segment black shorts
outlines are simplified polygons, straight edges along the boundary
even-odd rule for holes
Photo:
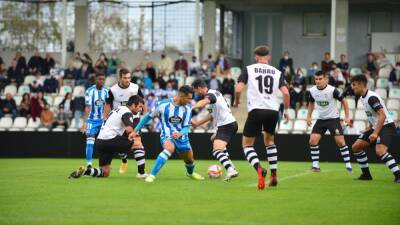
[[[253,137],[257,136],[263,131],[273,135],[275,132],[276,126],[279,120],[279,113],[278,111],[263,109],[254,109],[248,113],[248,116],[246,120],[243,132],[243,135],[247,137]]]
[[[222,140],[226,142],[227,143],[229,143],[231,138],[235,135],[238,129],[238,125],[236,121],[222,126],[218,126],[215,138],[216,139]]]
[[[383,126],[378,136],[376,143],[371,143],[370,139],[369,141],[369,136],[375,131],[372,129],[368,130],[362,133],[358,138],[359,139],[363,140],[371,144],[382,144],[388,147],[390,147],[392,140],[393,135],[394,137],[395,131],[395,125],[394,123],[390,123]]]
[[[330,134],[336,136],[341,136],[343,135],[343,131],[342,127],[340,123],[340,119],[338,118],[334,118],[336,119],[330,119],[322,120],[318,119],[315,124],[313,128],[311,133],[316,133],[322,135],[324,135],[327,130],[329,130]]]
[[[127,153],[130,149],[133,143],[133,142],[129,140],[127,136],[123,135],[124,136],[117,136],[111,139],[107,140],[97,139],[95,143],[95,148],[99,153],[99,167],[103,166],[110,165],[114,155],[114,153]]]

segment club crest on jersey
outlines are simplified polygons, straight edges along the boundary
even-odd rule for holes
[[[127,105],[127,101],[121,101],[121,106],[126,106]]]
[[[368,117],[371,117],[372,115],[373,114],[369,111],[365,111]]]
[[[178,124],[182,122],[182,118],[181,118],[178,116],[171,116],[173,117],[169,117],[168,120],[170,123],[174,124]]]
[[[329,104],[329,102],[327,101],[317,101],[317,104],[322,107],[328,106]]]
[[[95,106],[100,106],[104,105],[104,100],[102,99],[97,99],[95,102]]]

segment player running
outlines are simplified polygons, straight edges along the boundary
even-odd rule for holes
[[[82,166],[77,170],[72,172],[68,178],[78,178],[84,175],[95,177],[109,177],[111,169],[111,164],[114,153],[127,153],[132,145],[133,139],[129,139],[128,135],[133,132],[135,125],[135,119],[138,123],[138,114],[142,111],[144,104],[144,100],[139,96],[135,95],[130,97],[126,105],[113,110],[109,114],[108,118],[104,122],[101,128],[95,144],[95,149],[100,154],[99,159],[99,168],[86,167]]]
[[[105,118],[112,109],[116,109],[121,106],[125,106],[129,98],[134,95],[138,95],[143,98],[143,95],[139,88],[139,86],[131,82],[131,75],[128,69],[121,69],[119,72],[119,79],[118,83],[111,87],[106,103],[104,114]],[[145,172],[145,150],[141,140],[140,136],[136,136],[132,148],[135,160],[137,161],[138,172],[136,176],[138,178],[144,178],[148,176]],[[120,155],[122,162],[119,172],[122,173],[126,173],[127,167],[127,163],[128,153]],[[146,111],[146,107],[144,105],[144,112]]]
[[[81,128],[81,133],[86,132],[86,157],[87,167],[91,167],[92,165],[93,149],[95,141],[95,137],[98,133],[102,125],[103,121],[103,114],[105,102],[108,96],[108,89],[104,86],[105,80],[105,75],[99,72],[96,76],[96,84],[88,88],[85,93],[85,107],[84,122]]]
[[[394,182],[400,185],[400,171],[393,156],[388,152],[395,130],[395,125],[393,120],[389,114],[382,98],[376,93],[367,89],[367,78],[363,75],[356,75],[351,80],[351,86],[355,94],[356,95],[361,96],[361,101],[364,107],[364,109],[367,115],[372,128],[365,131],[361,134],[352,147],[355,156],[362,170],[362,174],[356,179],[361,180],[373,180],[369,170],[367,154],[363,151],[371,145],[375,146],[376,153],[379,157],[387,166],[391,171],[395,177]]]
[[[205,123],[213,119],[217,129],[215,136],[214,135],[212,139],[213,145],[213,151],[212,155],[226,168],[227,174],[224,180],[228,181],[238,176],[238,173],[229,157],[229,155],[226,150],[226,145],[230,142],[231,138],[235,135],[238,129],[238,125],[235,118],[232,113],[228,103],[220,92],[215,90],[208,89],[207,85],[204,80],[199,79],[194,81],[192,85],[196,94],[204,98],[196,103],[191,109],[202,108],[209,104],[211,113],[201,120],[200,121],[192,122],[192,126],[195,127]]]
[[[256,63],[248,66],[243,71],[238,80],[238,84],[236,87],[236,101],[235,106],[239,105],[241,91],[248,85],[247,92],[247,96],[248,116],[245,123],[243,134],[243,147],[245,155],[250,164],[254,167],[258,174],[258,188],[261,190],[265,188],[265,177],[268,171],[260,165],[258,156],[254,148],[255,137],[259,135],[261,131],[264,131],[264,142],[266,149],[271,175],[269,181],[268,186],[276,186],[278,182],[277,177],[277,149],[274,143],[274,135],[276,126],[279,119],[279,113],[280,101],[278,97],[278,92],[282,91],[284,106],[284,117],[288,122],[289,118],[287,111],[289,104],[290,98],[284,77],[278,69],[268,64],[271,59],[268,46],[259,46],[254,51]]]
[[[153,182],[155,179],[157,174],[167,161],[172,154],[176,151],[180,158],[184,160],[188,178],[189,177],[196,180],[204,180],[204,177],[194,172],[195,165],[194,164],[193,152],[189,141],[188,134],[190,127],[192,114],[191,111],[191,107],[189,104],[192,98],[192,93],[193,91],[191,87],[186,85],[179,88],[178,93],[174,98],[166,99],[158,102],[152,111],[144,116],[136,127],[134,132],[129,135],[133,138],[141,128],[147,124],[152,118],[157,117],[160,119],[161,125],[161,132],[160,137],[161,143],[164,149],[158,156],[156,160],[151,173],[145,180],[147,182]]]
[[[342,157],[345,163],[346,169],[348,172],[352,172],[352,169],[350,161],[350,155],[348,146],[346,145],[341,124],[340,125],[339,112],[336,100],[340,101],[343,106],[345,114],[345,123],[350,124],[348,101],[342,96],[336,88],[328,84],[328,76],[322,71],[317,71],[314,77],[315,85],[309,91],[309,101],[307,119],[308,126],[312,126],[312,113],[316,107],[318,114],[318,118],[312,130],[309,141],[312,163],[311,171],[316,172],[320,172],[319,157],[319,142],[327,130],[329,130],[330,134],[334,136],[335,141],[340,151]]]

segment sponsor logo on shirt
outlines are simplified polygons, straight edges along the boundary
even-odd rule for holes
[[[171,116],[173,117],[169,117],[168,121],[173,124],[178,124],[182,122],[182,118],[181,118],[178,116]]]
[[[365,111],[368,117],[371,117],[372,115],[373,114],[369,111]]]
[[[316,101],[317,104],[322,107],[325,107],[329,105],[329,102],[327,101]]]
[[[103,99],[97,99],[95,102],[95,106],[103,106],[105,102],[104,101]]]

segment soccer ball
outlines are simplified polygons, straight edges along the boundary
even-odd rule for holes
[[[213,165],[208,168],[208,172],[207,172],[210,179],[217,179],[221,177],[222,173],[222,168],[218,165]]]

